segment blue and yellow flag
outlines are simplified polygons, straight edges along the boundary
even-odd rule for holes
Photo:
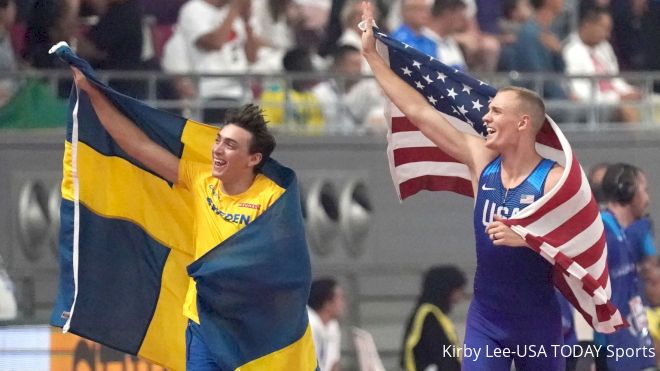
[[[73,333],[119,350],[145,358],[173,370],[185,370],[185,332],[187,320],[182,311],[190,274],[197,282],[198,305],[202,334],[223,370],[316,370],[317,364],[306,309],[312,270],[305,240],[296,173],[272,160],[268,160],[261,171],[286,191],[258,218],[196,261],[193,257],[193,220],[189,193],[146,169],[120,149],[101,125],[85,93],[74,88],[70,97],[63,170],[60,242],[60,283],[51,323]],[[133,121],[154,141],[181,159],[210,163],[211,149],[218,129],[155,109],[111,89],[96,79],[89,64],[75,55],[67,45],[61,45],[55,51],[62,59],[81,70],[121,112]]]

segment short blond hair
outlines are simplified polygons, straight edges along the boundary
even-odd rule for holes
[[[541,129],[545,120],[546,111],[544,102],[540,96],[534,91],[522,87],[512,86],[508,86],[498,90],[498,93],[509,91],[516,93],[517,96],[521,103],[521,110],[525,113],[530,115],[533,126],[537,132]]]

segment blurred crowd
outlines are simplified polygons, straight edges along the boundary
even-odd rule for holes
[[[319,133],[326,132],[379,131],[384,129],[382,113],[383,98],[371,79],[359,79],[370,72],[360,55],[361,39],[358,27],[362,3],[357,0],[24,0],[0,0],[0,70],[13,71],[19,68],[57,69],[66,67],[47,51],[56,42],[65,40],[98,70],[160,70],[179,77],[159,88],[159,99],[199,100],[204,108],[199,118],[207,122],[221,122],[225,110],[249,100],[260,101],[273,125]],[[660,50],[649,46],[660,44],[660,1],[646,0],[374,0],[379,26],[396,38],[458,69],[482,74],[504,71],[559,73],[566,75],[619,75],[620,71],[660,70]],[[540,87],[530,85],[549,99],[599,103],[598,120],[612,122],[639,122],[639,113],[634,104],[645,93],[633,82],[612,78],[597,81],[574,79],[569,81],[547,80]],[[147,83],[128,79],[114,79],[109,83],[122,92],[141,98],[146,96]],[[293,83],[288,79],[246,79],[232,76],[193,78],[189,76],[216,74],[243,75],[256,73],[300,76]],[[550,112],[560,122],[584,122],[584,113]],[[10,80],[0,81],[0,100],[11,96],[17,87]],[[70,84],[60,86],[60,96],[67,96]],[[318,71],[333,78],[319,79]]]

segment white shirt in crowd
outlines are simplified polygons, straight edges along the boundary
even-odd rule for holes
[[[311,328],[317,355],[318,364],[321,371],[330,371],[335,364],[340,361],[340,353],[341,349],[340,345],[341,339],[339,324],[336,320],[332,320],[324,325],[317,313],[312,309],[308,307],[309,322]]]
[[[451,36],[442,37],[432,30],[424,26],[422,33],[433,41],[434,41],[437,47],[436,57],[438,60],[446,65],[456,68],[462,71],[467,71],[467,65],[462,51],[457,41]]]
[[[569,75],[619,75],[619,66],[611,44],[607,41],[602,42],[593,47],[586,45],[576,32],[569,36],[563,50],[563,57],[566,67],[566,73]],[[610,79],[602,79],[596,82],[596,91],[592,92],[593,85],[589,79],[571,79],[571,86],[573,93],[577,96],[580,101],[591,101],[593,93],[596,102],[603,103],[618,103],[621,96],[632,92],[635,89],[623,79],[619,77],[614,77]]]
[[[4,267],[2,257],[0,257],[0,320],[14,320],[17,316],[17,306],[16,301],[14,295],[14,290],[13,285]]]
[[[186,53],[179,58],[188,58],[188,65],[193,73],[210,74],[246,74],[249,66],[244,48],[246,40],[245,27],[242,20],[239,16],[234,20],[228,41],[218,50],[205,51],[195,46],[196,39],[210,32],[219,26],[226,17],[229,10],[229,5],[218,8],[203,0],[190,0],[181,7],[175,33],[180,33]],[[238,99],[243,98],[246,93],[241,84],[240,79],[214,78],[205,78],[200,80],[200,96],[204,98],[221,98]]]

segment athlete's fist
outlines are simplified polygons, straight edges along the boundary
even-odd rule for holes
[[[527,245],[526,241],[516,233],[508,226],[504,222],[506,219],[496,215],[493,222],[490,223],[486,228],[486,232],[491,240],[492,240],[494,245],[498,246],[521,247],[526,247]]]

